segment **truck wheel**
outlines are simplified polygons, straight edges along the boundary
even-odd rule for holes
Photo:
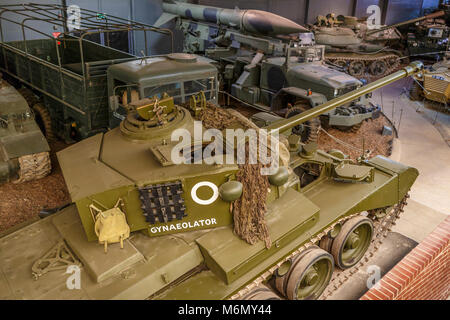
[[[32,108],[38,101],[37,97],[34,94],[31,90],[25,87],[23,87],[17,90],[23,96],[27,103],[30,108]]]
[[[362,122],[359,122],[361,123],[355,125],[349,126],[336,126],[337,129],[344,132],[350,132],[354,133],[358,132],[362,125]]]
[[[38,104],[33,105],[33,110],[35,114],[35,119],[44,135],[48,141],[50,141],[54,139],[54,137],[52,129],[51,118],[49,113],[46,107],[40,103],[36,103]]]
[[[318,137],[320,129],[320,121],[318,117],[313,119],[309,120],[302,124],[292,128],[292,133],[293,133],[301,137],[301,142],[305,143],[317,142]],[[286,112],[285,117],[288,118],[300,114],[309,109],[309,106],[301,105],[297,104]]]
[[[362,216],[357,216],[345,222],[336,238],[332,242],[331,252],[334,258],[335,263],[339,268],[344,269],[352,267],[362,259],[366,252],[371,242],[373,233],[373,223],[369,218]]]

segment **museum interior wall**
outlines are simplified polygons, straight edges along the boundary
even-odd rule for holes
[[[437,7],[439,0],[333,0],[250,0],[243,1],[235,0],[193,0],[189,2],[226,8],[255,9],[269,11],[285,17],[302,24],[313,23],[316,16],[328,12],[333,12],[337,14],[363,16],[367,7],[372,4],[378,4],[382,10],[382,22],[388,24],[399,22],[419,16],[425,8]],[[66,5],[76,4],[83,8],[94,10],[149,24],[153,24],[162,13],[161,6],[162,0],[60,0],[56,1]],[[150,35],[150,54],[160,54],[166,52],[169,48],[169,43],[162,37],[158,35]],[[8,22],[2,25],[4,41],[18,40],[22,38],[22,31],[16,27],[8,26]],[[144,42],[142,35],[131,35],[130,46],[132,52],[139,55],[143,48]],[[50,26],[44,22],[29,21],[28,24],[45,33],[53,32],[59,30],[49,30]],[[180,51],[182,39],[180,34],[175,34],[175,51]],[[39,34],[28,31],[26,35],[27,39],[40,38]],[[17,0],[2,0],[3,4],[16,4],[24,2]],[[33,0],[34,3],[49,3],[49,0]],[[166,27],[171,28],[170,22]]]

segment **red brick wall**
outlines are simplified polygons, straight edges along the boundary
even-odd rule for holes
[[[428,300],[447,299],[450,293],[450,217],[448,217],[429,235],[380,280],[378,289],[374,288],[365,293],[361,300]]]

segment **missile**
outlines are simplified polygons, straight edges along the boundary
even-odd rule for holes
[[[178,17],[192,20],[203,21],[235,28],[247,33],[267,36],[284,35],[303,32],[309,32],[309,30],[290,20],[272,13],[258,10],[250,10],[228,9],[206,6],[174,1],[169,2],[163,2],[163,14],[154,25],[158,27],[167,22]]]

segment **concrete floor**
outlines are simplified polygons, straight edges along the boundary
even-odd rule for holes
[[[450,214],[450,148],[446,140],[446,135],[450,130],[450,116],[441,113],[436,117],[436,111],[424,108],[423,104],[411,101],[405,96],[400,96],[402,90],[410,84],[411,79],[403,79],[374,92],[373,99],[382,105],[384,113],[394,122],[398,130],[399,138],[394,146],[393,159],[417,168],[420,174],[410,192],[411,197],[404,212],[393,230],[419,242],[425,237],[441,222]],[[438,121],[433,124],[434,118]]]
[[[369,260],[364,267],[358,270],[349,280],[345,282],[334,292],[326,299],[331,300],[357,300],[369,289],[368,284],[374,284],[371,281],[375,276],[373,267],[378,267],[380,279],[417,245],[417,242],[397,232],[390,232],[381,246]]]

